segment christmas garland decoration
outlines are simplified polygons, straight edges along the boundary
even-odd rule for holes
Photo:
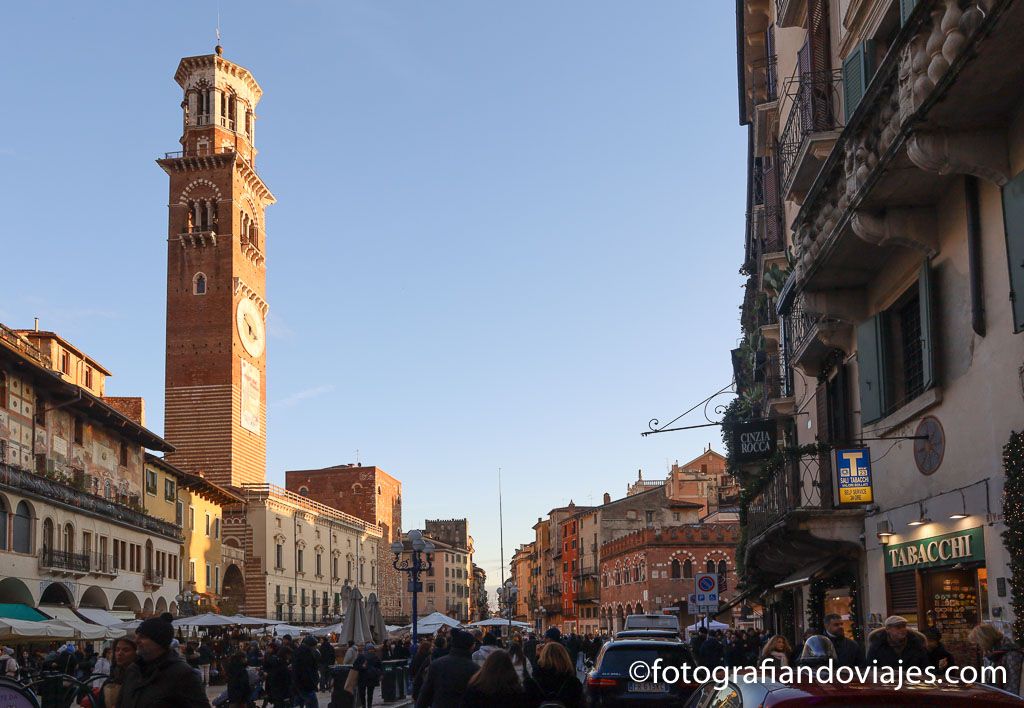
[[[1001,534],[1009,556],[1011,596],[1010,603],[1014,613],[1013,634],[1019,640],[1024,637],[1024,433],[1013,432],[1003,450],[1003,465],[1006,478],[1003,493],[1003,513],[1006,530]]]
[[[809,612],[809,628],[824,631],[824,602],[828,590],[845,587],[849,588],[851,599],[851,608],[850,612],[854,639],[860,643],[863,639],[863,628],[860,622],[859,582],[856,573],[847,572],[826,578],[813,580],[810,585],[808,598]]]

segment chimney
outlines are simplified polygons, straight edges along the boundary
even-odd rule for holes
[[[610,493],[605,492],[603,496],[603,504],[608,504],[611,502],[611,498]]]
[[[38,332],[39,330],[39,318],[35,316],[34,321],[34,331]]]

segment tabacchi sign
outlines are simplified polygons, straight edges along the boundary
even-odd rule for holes
[[[983,529],[978,527],[956,532],[888,546],[884,550],[886,572],[890,572],[923,568],[975,561],[983,561],[985,557]]]
[[[777,444],[777,425],[775,420],[766,420],[736,423],[731,426],[732,451],[735,459],[738,463],[746,463],[768,458],[775,452]]]

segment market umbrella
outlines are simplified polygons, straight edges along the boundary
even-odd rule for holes
[[[362,596],[358,588],[353,588],[350,599],[347,606],[347,610],[339,640],[342,645],[351,642],[361,644],[372,640],[366,609],[362,600]]]
[[[376,594],[371,592],[368,596],[366,607],[368,623],[375,642],[382,643],[387,636],[387,632],[384,620],[381,611],[379,602]]]
[[[263,626],[283,624],[281,621],[259,618],[249,617],[242,615],[236,615],[232,616],[225,616],[225,619],[229,620],[234,624],[245,626]]]
[[[467,626],[476,627],[506,627],[510,624],[508,618],[492,617],[487,619],[471,623]],[[531,625],[527,623],[513,620],[511,626],[517,629],[531,629]]]
[[[335,624],[330,625],[316,629],[310,632],[310,635],[320,637],[327,636],[331,634],[342,634],[344,622],[340,622]]]
[[[172,625],[176,627],[210,627],[229,626],[237,623],[230,618],[214,613],[206,613],[200,615],[188,617],[183,617],[173,620]]]
[[[453,627],[453,628],[462,626],[458,621],[439,612],[436,611],[428,615],[417,619],[417,634],[433,634],[443,626]]]

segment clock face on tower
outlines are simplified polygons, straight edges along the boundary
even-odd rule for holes
[[[240,339],[246,351],[252,356],[257,358],[263,354],[265,343],[265,329],[261,311],[251,299],[244,297],[239,301],[236,312],[236,325]]]

